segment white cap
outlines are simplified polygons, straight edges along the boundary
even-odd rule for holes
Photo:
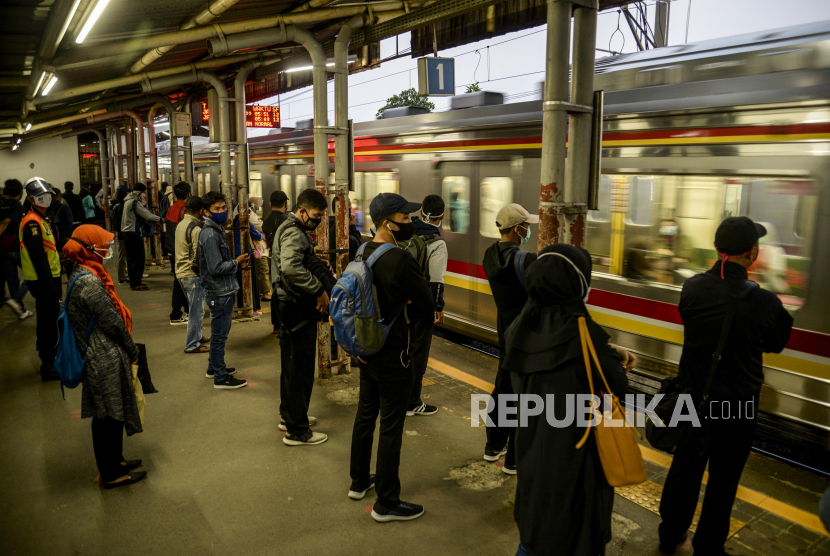
[[[534,224],[539,222],[539,215],[531,215],[521,204],[512,203],[501,208],[496,217],[496,224],[499,230],[506,230],[524,223]]]

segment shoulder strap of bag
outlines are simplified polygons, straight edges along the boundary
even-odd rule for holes
[[[191,222],[186,229],[185,236],[186,234],[186,241],[188,245],[188,257],[191,261],[193,259],[192,244],[192,229],[199,225],[195,222]]]
[[[387,243],[382,245],[375,250],[369,258],[367,262],[368,266],[371,268],[378,258],[395,247],[392,243]]]
[[[712,361],[704,390],[702,399],[699,407],[703,406],[709,398],[709,393],[717,369],[722,358],[722,354],[737,308],[738,302],[738,298],[734,293],[730,291],[730,298],[726,316],[721,331],[716,349],[712,356]]]
[[[528,253],[520,249],[514,254],[513,261],[513,266],[520,283],[522,287],[526,289],[525,279],[524,275],[525,267],[525,260]]]
[[[355,261],[362,261],[363,259],[363,254],[368,243],[362,243],[359,247],[356,254]]]

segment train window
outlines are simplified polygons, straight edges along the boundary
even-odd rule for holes
[[[355,216],[357,228],[363,232],[369,232],[373,223],[369,213],[369,207],[372,200],[376,195],[383,193],[399,193],[399,174],[396,170],[391,172],[356,172],[355,177],[355,192],[350,194],[351,210]]]
[[[480,234],[485,237],[499,238],[500,234],[496,222],[496,217],[499,211],[503,206],[512,202],[513,180],[506,177],[486,177],[481,180],[480,191]]]
[[[598,270],[622,275],[630,279],[680,286],[691,276],[709,269],[719,259],[713,245],[715,231],[722,220],[728,216],[745,215],[764,225],[769,233],[761,240],[758,260],[749,269],[750,278],[777,294],[790,307],[800,307],[806,298],[809,274],[811,244],[816,220],[817,193],[811,180],[747,177],[692,176],[645,176],[611,175],[608,182],[610,190],[609,221],[605,225],[595,218],[590,218],[587,244]]]
[[[610,222],[610,215],[611,179],[608,175],[602,175],[598,191],[598,210],[593,210],[588,212],[588,220],[596,222]]]
[[[295,191],[294,202],[298,198],[301,192],[307,188],[308,179],[308,175],[296,175],[295,180]]]
[[[289,208],[293,206],[291,202],[292,193],[291,189],[292,181],[292,176],[289,174],[280,174],[280,188],[283,193],[290,199],[288,204]]]
[[[259,171],[251,171],[249,175],[249,197],[258,197],[262,198],[262,173]]]
[[[203,196],[205,192],[204,191],[204,174],[200,172],[201,173],[197,173],[197,180],[198,194],[199,196]]]
[[[443,198],[450,201],[445,210],[444,229],[456,233],[466,233],[469,227],[470,211],[470,182],[468,178],[464,176],[449,176],[444,178],[442,184]]]

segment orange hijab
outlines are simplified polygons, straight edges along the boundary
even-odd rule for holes
[[[72,239],[67,241],[62,251],[70,260],[85,267],[101,280],[117,311],[123,319],[128,332],[131,332],[132,321],[131,313],[118,296],[113,282],[109,274],[103,266],[102,261],[103,254],[109,248],[108,244],[114,241],[113,234],[96,225],[86,224],[77,227],[72,234]]]

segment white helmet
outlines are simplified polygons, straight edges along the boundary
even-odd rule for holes
[[[28,196],[37,197],[46,193],[51,194],[51,189],[47,185],[45,179],[38,177],[32,177],[24,183],[24,187]]]

